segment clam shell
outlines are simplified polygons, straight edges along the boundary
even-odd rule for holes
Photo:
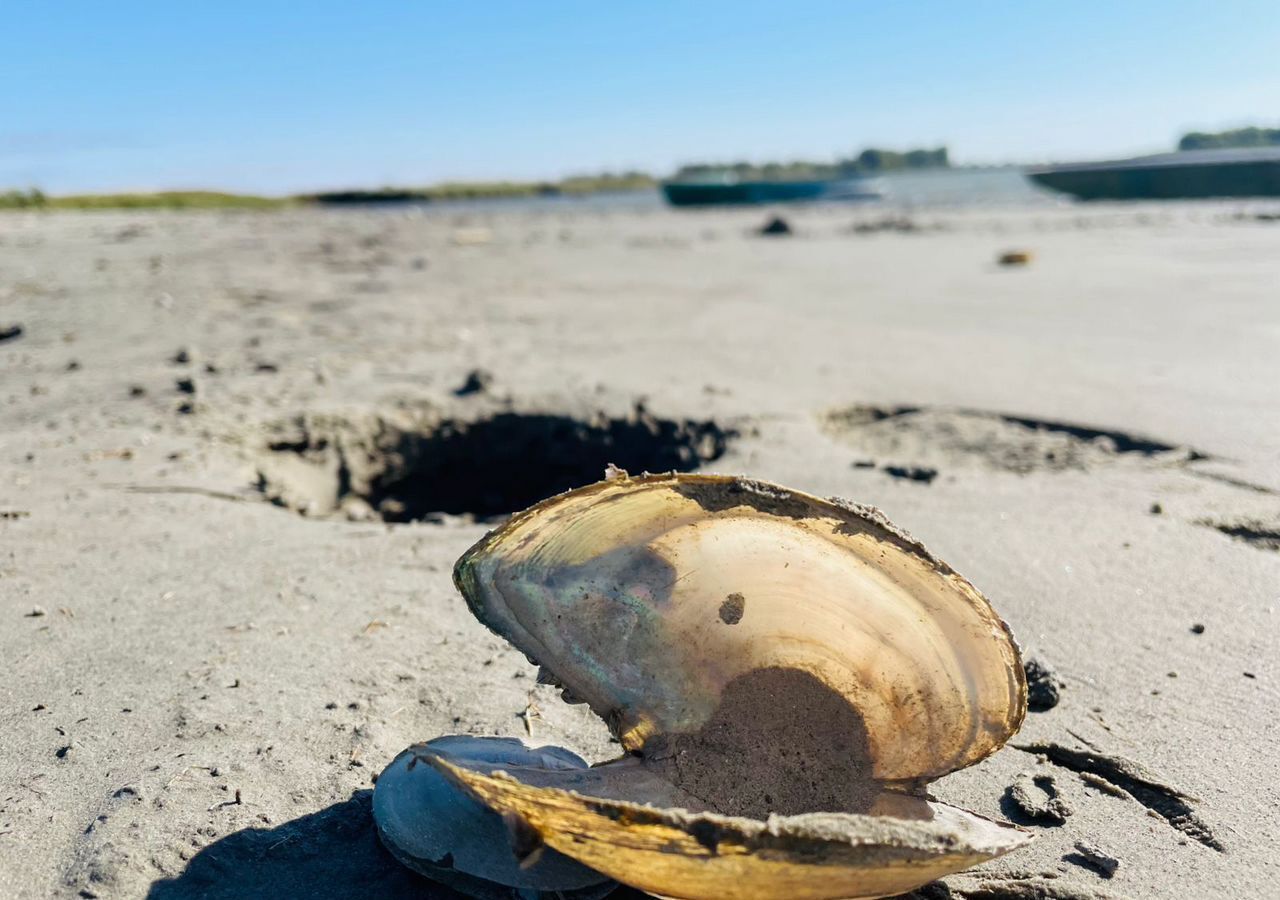
[[[525,846],[541,845],[627,884],[667,897],[826,900],[890,896],[1010,851],[1031,839],[1028,833],[925,798],[926,783],[985,758],[1016,732],[1026,713],[1026,686],[1016,642],[988,602],[971,584],[872,509],[739,478],[698,475],[629,476],[614,472],[607,481],[560,495],[517,515],[462,555],[453,574],[474,615],[542,667],[539,681],[556,684],[604,718],[629,755],[594,768],[516,765],[478,753],[458,756],[427,745],[416,758],[496,815]]]
[[[988,602],[971,584],[872,509],[823,499],[759,482],[722,476],[662,475],[615,478],[555,497],[517,515],[465,553],[455,568],[455,581],[477,618],[554,674],[555,679],[607,721],[629,751],[658,755],[671,736],[697,733],[717,716],[734,681],[759,670],[782,669],[806,673],[847,704],[847,721],[876,780],[907,785],[923,783],[979,761],[1000,747],[1019,728],[1026,711],[1026,686],[1016,644]]]

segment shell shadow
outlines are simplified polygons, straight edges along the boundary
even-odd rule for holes
[[[181,875],[152,883],[147,900],[279,900],[283,897],[306,897],[321,900],[374,897],[392,900],[466,900],[462,895],[404,868],[385,850],[377,838],[371,812],[371,789],[355,792],[350,799],[271,828],[247,828],[221,838],[194,855]]]
[[[279,900],[302,896],[314,900],[352,900],[375,897],[385,900],[467,900],[466,896],[413,872],[396,861],[378,840],[372,816],[372,790],[356,791],[350,799],[271,828],[247,828],[217,840],[192,857],[184,871],[176,877],[153,882],[146,900]],[[610,900],[644,900],[648,895],[623,886],[610,895]]]

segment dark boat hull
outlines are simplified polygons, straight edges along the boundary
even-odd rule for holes
[[[852,199],[876,196],[873,192],[857,189],[852,182],[844,181],[817,180],[813,181],[749,181],[722,183],[710,182],[667,182],[661,186],[667,201],[674,206],[744,205],[809,201],[827,199]]]
[[[1231,198],[1280,196],[1280,149],[1274,152],[1225,151],[1191,152],[1116,162],[1053,167],[1027,172],[1033,181],[1051,189],[1070,194],[1082,200],[1137,200]]]

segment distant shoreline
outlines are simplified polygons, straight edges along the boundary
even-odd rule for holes
[[[67,195],[52,197],[37,189],[0,192],[0,209],[269,209],[309,205],[332,206],[446,202],[543,197],[574,197],[656,190],[664,179],[642,171],[627,171],[565,177],[560,180],[472,182],[448,182],[425,187],[358,188],[272,197],[204,190]],[[724,171],[742,179],[829,179],[882,174],[893,171],[951,168],[945,147],[929,150],[894,151],[868,147],[856,157],[832,162],[795,161],[786,163],[704,163],[685,166],[675,173],[676,178],[694,178]]]
[[[274,210],[292,208],[447,203],[534,198],[584,198],[613,194],[637,194],[657,191],[661,181],[653,178],[622,183],[605,183],[591,186],[577,185],[567,189],[561,185],[542,183],[459,183],[420,189],[393,188],[337,191],[279,197],[211,191],[166,191],[147,193],[115,193],[50,196],[37,192],[0,192],[0,211],[95,211],[143,209],[202,210]],[[1011,168],[1016,166],[976,166],[914,171],[949,172]]]
[[[656,186],[633,189],[566,192],[535,191],[499,192],[456,191],[435,193],[425,200],[415,193],[390,197],[379,195],[364,201],[353,190],[343,203],[323,204],[297,196],[271,197],[206,192],[100,195],[46,198],[43,204],[8,208],[13,212],[183,212],[273,212],[341,210],[434,210],[441,213],[523,208],[550,209],[636,207],[663,208],[663,195]],[[995,202],[1003,200],[1016,203],[1040,194],[1021,175],[1025,168],[1018,165],[985,165],[884,172],[882,185],[887,203],[920,203]],[[996,181],[991,179],[999,173],[1009,173]],[[0,190],[0,215],[5,211]]]
[[[421,188],[348,189],[276,197],[219,191],[168,191],[113,193],[83,193],[79,195],[50,196],[38,191],[0,191],[0,211],[216,210],[266,211],[296,209],[321,209],[325,207],[422,205],[548,198],[558,198],[568,201],[607,196],[638,196],[657,192],[661,179],[638,174],[633,177],[578,177],[556,182],[456,182]],[[910,174],[938,177],[968,173],[1023,169],[1024,165],[1011,163],[996,165],[956,165],[893,169],[880,174],[892,178]]]
[[[0,210],[225,209],[273,209],[308,206],[382,205],[544,197],[580,197],[656,190],[664,179],[639,170],[536,181],[449,182],[426,187],[359,188],[298,194],[280,197],[202,190],[87,194],[48,196],[38,189],[0,191]],[[902,152],[867,147],[858,156],[831,162],[796,161],[784,163],[705,163],[686,165],[676,172],[674,178],[694,178],[724,171],[744,179],[826,179],[882,175],[900,172],[938,172],[1016,168],[1027,168],[1019,164],[953,166],[945,146],[934,149],[915,149]],[[1190,132],[1179,141],[1178,150],[1280,145],[1280,130],[1251,127],[1214,133]]]
[[[581,199],[611,195],[637,195],[656,192],[661,182],[653,178],[624,184],[613,182],[588,187],[577,181],[572,189],[565,189],[558,184],[542,182],[458,183],[415,189],[349,190],[275,197],[214,191],[172,191],[51,196],[33,192],[0,192],[0,212],[13,211],[208,210],[272,211],[276,210],[354,206],[392,206],[413,204],[456,203],[546,198]],[[937,174],[1020,169],[1018,164],[899,170],[885,174]]]
[[[567,178],[556,182],[478,182],[448,183],[422,188],[400,188],[358,189],[301,194],[279,197],[202,190],[89,194],[50,196],[37,190],[0,192],[0,210],[207,209],[277,209],[293,207],[445,202],[532,197],[572,197],[655,190],[659,183],[656,178],[642,173],[626,173],[622,175],[583,176]]]

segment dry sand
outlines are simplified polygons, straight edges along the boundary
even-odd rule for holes
[[[371,779],[405,745],[447,732],[527,736],[602,760],[614,752],[604,727],[535,682],[527,661],[475,623],[450,585],[450,563],[486,529],[463,514],[388,525],[420,508],[499,507],[523,484],[544,491],[581,476],[610,438],[635,462],[721,456],[706,465],[876,505],[985,590],[1019,636],[1062,679],[1061,703],[1031,717],[1012,747],[935,786],[939,797],[1036,829],[1032,847],[927,891],[929,897],[1280,897],[1280,716],[1280,227],[1228,204],[915,213],[916,232],[876,227],[880,213],[846,209],[789,212],[794,237],[756,237],[764,213],[303,211],[265,214],[7,214],[0,218],[0,328],[20,323],[23,333],[0,342],[0,697],[0,895],[7,897],[450,897],[399,867],[375,843],[368,814]],[[1033,250],[1027,267],[998,267],[1000,252]],[[595,432],[559,417],[603,422]]]

